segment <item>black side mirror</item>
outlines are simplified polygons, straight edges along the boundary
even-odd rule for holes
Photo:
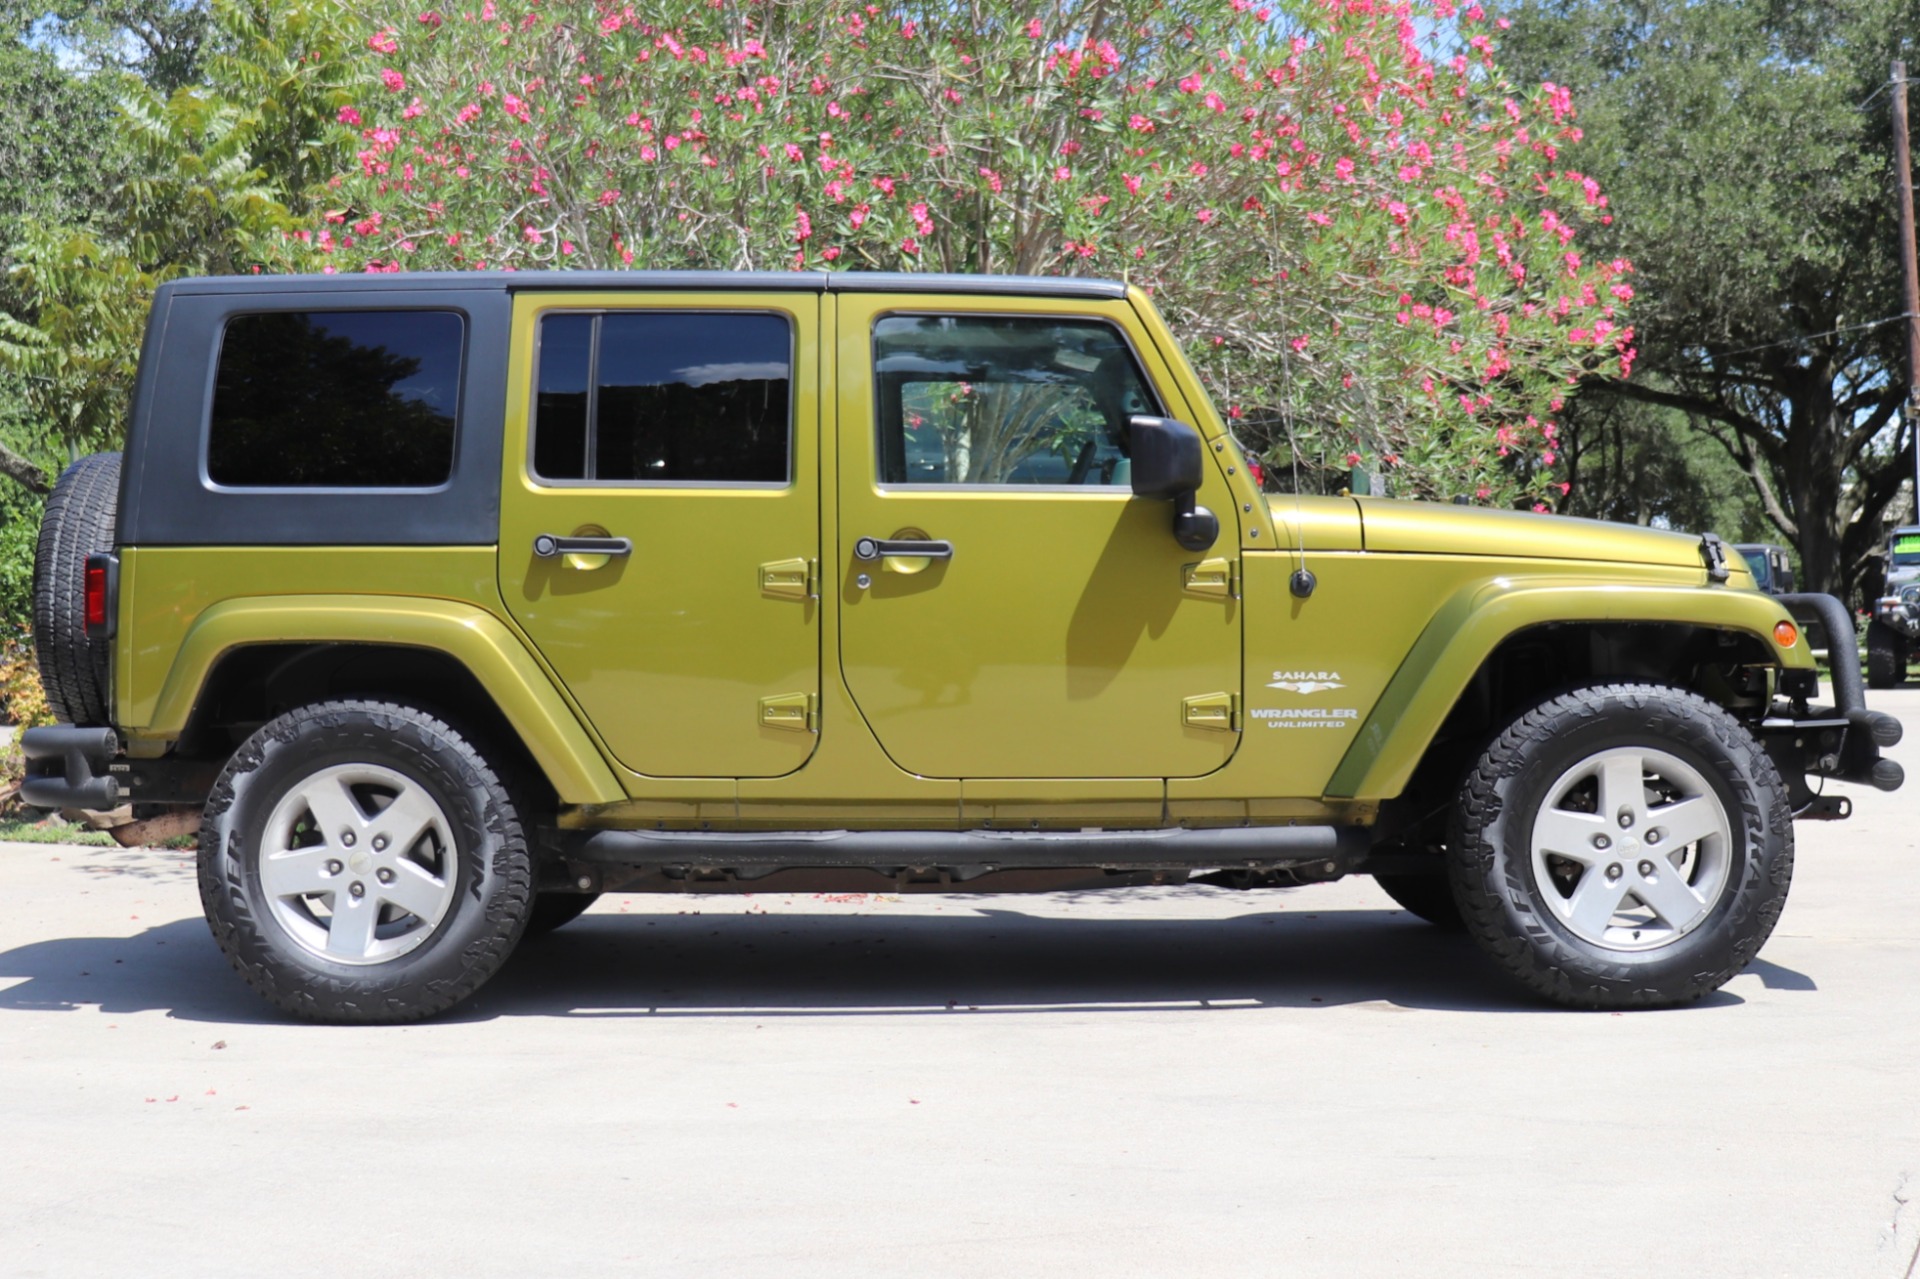
[[[1198,430],[1186,423],[1156,416],[1140,415],[1130,418],[1130,481],[1134,496],[1175,502],[1173,531],[1176,540],[1183,549],[1199,552],[1209,549],[1218,539],[1219,523],[1211,511],[1196,505],[1196,494],[1203,477],[1204,449]]]

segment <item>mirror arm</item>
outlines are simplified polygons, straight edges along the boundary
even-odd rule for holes
[[[1178,544],[1189,552],[1203,552],[1211,548],[1218,539],[1220,526],[1217,517],[1207,508],[1197,505],[1197,492],[1190,490],[1174,498],[1173,534]]]

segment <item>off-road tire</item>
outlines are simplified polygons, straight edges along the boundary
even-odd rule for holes
[[[1869,686],[1874,689],[1891,689],[1905,682],[1907,654],[1903,636],[1876,619],[1867,625],[1867,658]]]
[[[1456,932],[1463,930],[1465,926],[1449,877],[1442,866],[1435,874],[1376,874],[1374,878],[1379,887],[1395,902],[1411,914],[1445,931]]]
[[[33,623],[37,661],[50,707],[57,721],[78,725],[108,724],[108,643],[91,641],[87,634],[84,571],[88,556],[115,549],[118,500],[121,476],[121,453],[92,454],[73,463],[59,476],[45,505],[36,548],[33,585]]]
[[[222,771],[204,810],[199,846],[199,881],[203,906],[214,937],[245,980],[278,1008],[304,1019],[341,1023],[405,1023],[441,1013],[470,996],[502,966],[525,929],[534,898],[532,862],[521,817],[499,773],[471,743],[444,722],[420,709],[393,703],[355,700],[323,703],[295,709],[264,725],[243,744]],[[403,774],[438,803],[452,832],[457,880],[451,906],[427,939],[396,959],[358,966],[333,962],[300,946],[275,917],[262,889],[258,861],[268,818],[279,801],[316,772],[343,764],[371,764]]]
[[[1772,931],[1786,900],[1792,872],[1794,844],[1787,792],[1768,754],[1746,729],[1723,709],[1690,691],[1650,684],[1609,684],[1566,692],[1522,713],[1495,738],[1468,777],[1452,819],[1450,872],[1467,930],[1492,957],[1528,987],[1558,1004],[1581,1008],[1650,1008],[1690,1003],[1719,988],[1753,959]],[[1555,916],[1535,882],[1531,844],[1534,819],[1556,778],[1582,760],[1621,746],[1663,751],[1696,769],[1721,800],[1730,828],[1726,882],[1697,928],[1655,949],[1629,952],[1603,947],[1579,938]]]
[[[557,892],[542,892],[537,894],[530,912],[524,935],[527,939],[546,935],[574,921],[599,899],[599,893]]]

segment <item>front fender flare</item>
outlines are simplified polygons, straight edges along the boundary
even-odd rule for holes
[[[179,736],[217,660],[239,646],[272,643],[361,643],[419,648],[443,652],[462,664],[489,693],[565,804],[619,803],[628,797],[580,722],[537,661],[502,621],[478,607],[450,600],[346,595],[235,598],[208,607],[194,622],[180,648],[142,735]]]
[[[1689,624],[1750,635],[1761,641],[1782,667],[1813,669],[1814,658],[1803,636],[1790,648],[1781,648],[1772,637],[1775,624],[1791,617],[1774,598],[1757,592],[1710,587],[1608,584],[1576,579],[1512,579],[1500,577],[1469,584],[1448,598],[1427,625],[1372,710],[1328,784],[1327,798],[1383,799],[1398,796],[1471,679],[1501,642],[1523,629],[1556,622],[1632,622]]]

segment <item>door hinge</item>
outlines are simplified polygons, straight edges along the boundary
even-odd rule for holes
[[[1183,567],[1183,588],[1186,592],[1198,595],[1237,599],[1241,596],[1240,565],[1237,559],[1215,557],[1198,563],[1188,564]]]
[[[803,599],[818,598],[818,560],[811,558],[793,558],[759,565],[760,590],[764,594],[782,598]]]
[[[759,699],[759,716],[762,727],[799,732],[818,732],[818,696],[810,693],[792,693]]]
[[[1184,698],[1182,704],[1182,719],[1185,726],[1200,729],[1234,732],[1241,730],[1240,695],[1233,693],[1217,692]]]

